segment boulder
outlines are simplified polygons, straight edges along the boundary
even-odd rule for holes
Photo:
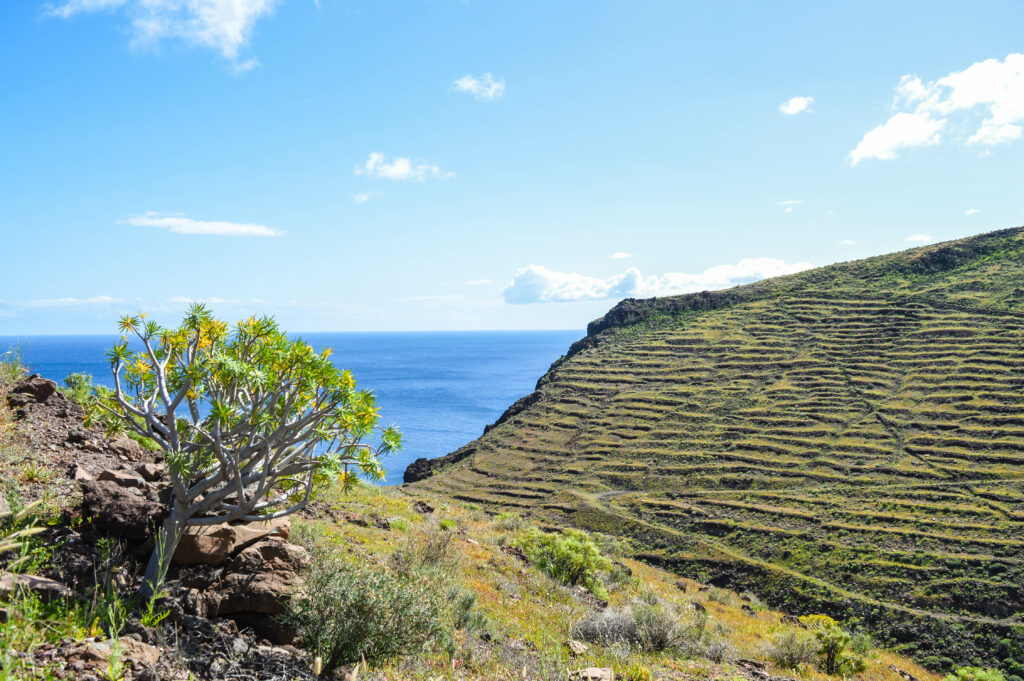
[[[573,639],[570,639],[565,642],[566,649],[567,648],[572,656],[579,656],[583,655],[587,652],[588,648],[584,643]]]
[[[130,461],[139,461],[145,457],[145,451],[142,446],[127,436],[120,436],[110,442],[107,446],[108,450],[113,454],[123,459]]]
[[[610,668],[601,668],[591,667],[583,669],[577,670],[570,673],[569,677],[571,681],[615,681],[614,671]]]
[[[71,666],[75,666],[76,662],[85,667],[89,667],[102,671],[109,662],[113,652],[112,640],[89,640],[69,646],[60,650],[60,656]],[[128,636],[118,638],[121,660],[132,665],[135,670],[155,667],[159,661],[163,651],[159,648],[139,641]]]
[[[165,467],[161,464],[149,462],[144,462],[135,466],[135,472],[139,474],[145,482],[154,482],[158,480],[164,475]]]
[[[434,512],[434,508],[427,503],[421,500],[417,500],[413,505],[413,509],[418,513],[423,514],[429,514]]]
[[[278,614],[284,612],[284,600],[302,584],[301,570],[308,566],[310,561],[309,555],[303,548],[276,538],[267,538],[247,548],[228,562],[225,575],[222,580],[211,587],[207,594],[207,608],[211,615],[236,615],[241,613]]]
[[[234,528],[226,524],[190,526],[184,532],[174,553],[173,560],[182,565],[195,565],[202,564],[216,566],[224,563],[235,544],[236,538],[236,532]]]
[[[67,586],[54,580],[32,575],[18,574],[6,572],[0,574],[0,595],[11,597],[20,592],[25,593],[33,593],[37,595],[45,602],[50,602],[61,599],[71,598],[74,594]]]
[[[91,473],[81,465],[75,465],[72,474],[72,479],[79,482],[86,481],[92,481],[95,479]]]
[[[111,481],[124,488],[144,488],[144,480],[138,475],[132,472],[121,470],[108,470],[103,471],[97,476],[97,480],[102,481]]]
[[[28,395],[36,401],[40,403],[44,402],[51,396],[57,392],[57,383],[51,380],[43,378],[38,374],[33,374],[16,384],[11,391],[12,393]]]
[[[160,504],[150,501],[111,481],[84,480],[80,482],[83,495],[81,507],[83,517],[91,520],[98,527],[112,534],[132,540],[143,541],[152,535],[153,529],[160,526],[167,514],[166,508]]]
[[[268,536],[274,536],[287,540],[290,534],[290,520],[287,516],[267,521],[253,521],[248,523],[232,525],[236,533],[236,539],[232,551],[244,547]]]

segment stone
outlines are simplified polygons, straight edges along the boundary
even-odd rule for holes
[[[224,524],[187,527],[182,535],[172,559],[180,565],[195,565],[202,564],[216,566],[223,564],[226,560],[236,540],[236,531],[232,526]]]
[[[344,518],[346,522],[362,527],[369,527],[369,522],[365,516],[358,514],[347,514]]]
[[[746,614],[753,617],[757,617],[756,611],[748,604],[745,603],[741,605],[741,610]]]
[[[35,401],[40,403],[44,402],[51,396],[57,392],[57,386],[56,382],[42,377],[38,374],[32,374],[24,380],[16,384],[10,392],[17,394],[24,394],[32,397]]]
[[[144,462],[135,466],[135,472],[139,475],[147,482],[154,482],[158,480],[163,476],[165,468],[162,464],[148,462]]]
[[[138,461],[145,458],[145,450],[137,442],[126,436],[121,436],[111,441],[107,446],[108,450],[115,455],[130,461]]]
[[[161,649],[155,646],[147,644],[130,637],[121,637],[119,640],[122,646],[122,653],[125,659],[130,660],[135,667],[143,667],[150,668],[155,667],[158,663],[162,654]]]
[[[36,594],[45,602],[51,602],[62,599],[73,598],[73,592],[65,585],[60,582],[39,576],[19,574],[5,572],[0,574],[0,593],[6,597],[10,597],[19,592],[27,592]]]
[[[287,516],[267,521],[254,521],[246,523],[231,525],[236,533],[236,539],[232,551],[236,550],[268,536],[275,536],[287,540],[290,534],[290,519]]]
[[[579,656],[583,655],[587,652],[588,648],[584,643],[573,639],[570,639],[565,642],[566,649],[567,648],[572,656]]]
[[[81,508],[83,518],[90,520],[98,527],[114,535],[137,541],[144,541],[153,534],[153,529],[162,524],[167,512],[164,506],[141,497],[111,481],[80,481],[83,497]]]
[[[433,513],[434,507],[421,500],[417,500],[413,505],[413,509],[417,512],[421,514],[428,514]]]
[[[87,433],[82,427],[74,427],[69,430],[66,439],[67,442],[73,444],[83,444],[87,439]]]
[[[61,653],[66,660],[83,663],[83,667],[102,667],[108,664],[113,650],[112,641],[100,639],[88,641],[74,646],[70,649]],[[139,641],[127,636],[118,639],[122,661],[129,663],[136,669],[154,668],[158,663],[163,652],[159,648]]]
[[[140,488],[144,487],[144,480],[139,476],[132,472],[121,470],[108,470],[103,471],[97,476],[97,480],[102,481],[110,481],[124,488]]]
[[[302,548],[277,538],[267,538],[245,549],[227,563],[225,576],[208,590],[206,597],[210,601],[209,608],[210,614],[220,616],[242,613],[279,614],[284,611],[284,599],[296,590],[303,582],[299,573],[310,564],[309,554]]]
[[[80,465],[75,465],[72,475],[72,479],[79,482],[84,481],[92,481],[95,479],[89,471]]]
[[[577,670],[570,673],[569,677],[571,681],[615,681],[614,671],[610,668],[601,668],[591,667],[583,669]]]

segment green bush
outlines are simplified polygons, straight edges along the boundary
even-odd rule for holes
[[[813,634],[800,630],[788,630],[774,636],[764,651],[766,656],[782,669],[791,670],[797,670],[803,666],[813,664],[817,659],[820,646],[817,639]]]
[[[575,638],[602,646],[623,645],[640,652],[655,652],[673,650],[689,656],[705,656],[714,645],[708,625],[708,616],[706,612],[693,609],[685,610],[674,604],[651,595],[634,599],[621,608],[606,608],[583,619],[573,627],[572,634]]]
[[[600,578],[602,573],[607,573],[612,567],[611,561],[601,554],[598,546],[586,532],[571,528],[563,530],[559,533],[546,533],[532,527],[520,533],[513,543],[522,550],[529,560],[541,570],[568,585],[582,585],[598,598],[607,599],[607,591]]]
[[[944,677],[943,681],[1005,681],[1005,677],[1003,673],[997,669],[974,667],[961,667]]]
[[[847,677],[863,672],[866,667],[865,659],[854,649],[854,638],[848,632],[841,628],[835,620],[825,615],[810,615],[800,617],[800,621],[808,627],[819,643],[818,658],[818,668],[826,674]],[[863,641],[857,641],[857,648],[862,647]]]
[[[453,632],[469,625],[472,620],[473,599],[434,572],[414,569],[408,572],[397,572],[384,567],[349,563],[335,557],[321,556],[315,562],[301,594],[291,600],[285,620],[294,627],[308,649],[322,660],[325,672],[361,659],[378,660],[431,651],[453,649]]]

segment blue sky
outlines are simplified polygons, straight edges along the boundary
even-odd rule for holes
[[[1021,189],[1024,160],[1024,3],[989,3],[529,2],[334,0],[25,0],[0,6],[0,223],[5,254],[0,272],[0,334],[112,332],[118,314],[139,309],[173,323],[188,300],[205,299],[226,319],[271,312],[293,331],[581,328],[621,298],[700,290],[1024,223]]]

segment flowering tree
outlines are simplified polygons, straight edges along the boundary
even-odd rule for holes
[[[318,354],[302,340],[291,340],[271,318],[250,318],[231,329],[201,305],[192,306],[178,329],[165,329],[139,315],[120,319],[121,340],[108,352],[116,385],[111,394],[98,402],[113,429],[127,430],[152,439],[163,449],[173,489],[171,507],[147,567],[140,596],[151,599],[165,575],[185,527],[278,518],[305,507],[316,485],[338,478],[345,489],[356,482],[358,473],[380,481],[385,474],[378,457],[400,448],[400,434],[392,428],[378,428],[378,410],[371,392],[357,390],[351,372],[338,370],[330,360],[330,349]],[[134,335],[143,347],[133,352],[128,339]],[[379,432],[380,444],[372,445],[363,440]]]

